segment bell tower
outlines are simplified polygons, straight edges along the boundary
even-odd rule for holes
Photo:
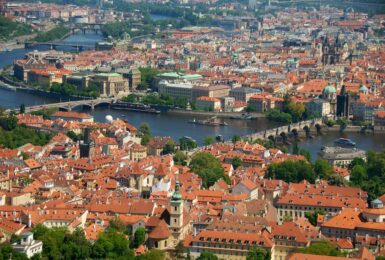
[[[170,228],[172,231],[178,238],[181,232],[181,228],[183,227],[183,203],[182,196],[179,191],[179,187],[180,185],[178,180],[177,179],[175,186],[175,190],[170,202],[171,209],[170,216]]]

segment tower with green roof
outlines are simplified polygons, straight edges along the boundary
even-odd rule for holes
[[[170,211],[170,228],[175,235],[178,236],[180,235],[181,229],[183,226],[183,201],[182,196],[179,190],[180,186],[178,179],[177,181],[176,179],[175,190],[171,198],[170,203],[171,210]]]

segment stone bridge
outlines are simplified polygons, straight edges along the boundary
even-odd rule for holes
[[[262,131],[245,136],[242,137],[245,139],[249,139],[253,140],[260,139],[264,140],[271,139],[275,138],[280,136],[280,137],[292,135],[297,135],[297,136],[301,133],[306,133],[317,128],[317,126],[321,127],[323,123],[323,122],[322,118],[316,118],[318,119],[314,119],[300,122],[278,127],[276,128],[264,130]]]
[[[53,108],[57,108],[61,110],[71,111],[73,109],[77,107],[84,106],[91,108],[93,110],[96,106],[104,104],[105,105],[110,105],[115,100],[112,98],[101,98],[97,99],[83,100],[73,101],[63,102],[40,105],[26,107],[25,112],[27,113],[40,110]]]

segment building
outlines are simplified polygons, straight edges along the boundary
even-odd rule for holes
[[[147,157],[147,148],[144,146],[134,143],[136,144],[133,144],[130,150],[130,159],[134,161],[138,161],[143,159]]]
[[[350,113],[350,96],[348,92],[346,91],[346,87],[343,85],[342,87],[339,95],[337,95],[337,108],[336,115],[340,117],[348,117]]]
[[[333,65],[339,63],[341,54],[342,45],[339,39],[339,38],[338,34],[335,38],[324,37],[322,45],[322,61],[323,65]]]
[[[385,111],[379,111],[375,113],[374,118],[374,129],[377,130],[385,130]]]
[[[231,97],[223,97],[221,98],[220,98],[222,109],[222,111],[227,112],[233,112],[235,103],[235,98]]]
[[[241,101],[248,102],[251,97],[260,92],[260,90],[247,87],[238,87],[230,90],[230,96],[235,98],[235,100],[239,100]]]
[[[18,252],[26,254],[27,257],[30,258],[36,254],[38,254],[42,253],[43,249],[43,245],[42,241],[36,240],[34,240],[32,232],[25,232],[21,237],[21,238],[20,242],[13,244],[12,245],[13,249]]]
[[[196,107],[196,109],[206,111],[221,111],[221,103],[219,99],[217,98],[205,96],[200,96],[202,97],[197,98],[195,103]]]
[[[333,217],[321,225],[321,234],[327,237],[344,238],[348,237],[354,242],[360,237],[370,237],[385,238],[385,227],[384,223],[385,217],[385,210],[382,206],[382,208],[374,208],[354,209],[350,208],[344,209]]]
[[[99,94],[102,96],[124,96],[129,94],[129,81],[122,76],[121,74],[115,73],[101,73],[95,75],[90,79],[89,84],[95,84],[99,89]]]
[[[191,256],[196,260],[202,252],[207,252],[215,254],[220,259],[245,260],[250,248],[255,247],[261,247],[270,252],[274,260],[274,246],[273,241],[269,238],[267,230],[261,229],[251,232],[245,230],[239,231],[241,227],[234,230],[231,228],[233,223],[228,223],[228,227],[221,230],[203,230],[195,236],[191,236],[185,239],[185,247],[189,249]],[[242,226],[246,226],[245,222]],[[249,227],[252,228],[256,227]]]
[[[257,5],[257,1],[255,0],[249,0],[248,6],[249,10],[255,10]]]
[[[325,147],[327,146],[323,147],[319,153],[319,157],[324,160],[325,160],[330,164],[336,166],[345,166],[349,165],[354,158],[361,158],[365,160],[366,160],[366,151],[355,148],[333,147]]]
[[[84,113],[81,113],[69,111],[57,111],[59,112],[55,112],[51,117],[52,120],[61,119],[69,121],[90,122],[94,122],[94,119],[92,115]]]
[[[331,112],[331,107],[330,102],[320,99],[316,99],[308,102],[306,104],[307,111],[311,114],[322,117],[330,114]]]
[[[128,74],[129,86],[130,91],[135,91],[141,82],[141,73],[139,69],[135,68],[134,68],[130,70]]]
[[[91,130],[90,128],[86,128],[84,131],[84,137],[83,142],[80,143],[80,158],[90,158],[93,154],[94,149],[95,147],[95,143],[90,139]]]
[[[158,90],[159,94],[164,94],[170,96],[174,98],[185,98],[191,101],[192,99],[193,85],[190,83],[181,82],[177,83],[173,83],[166,81],[163,80],[159,82],[158,86]]]
[[[178,180],[177,179],[175,186],[175,190],[173,196],[171,197],[170,204],[170,224],[169,226],[173,236],[175,240],[179,242],[179,241],[183,240],[190,230],[190,223],[188,215],[184,213],[184,204],[181,193],[179,191],[180,185]]]
[[[377,99],[375,100],[364,100],[352,103],[352,110],[353,120],[360,122],[364,122],[372,124],[374,123],[375,115],[378,111],[384,111],[383,102],[382,104],[382,99]]]
[[[375,260],[375,256],[365,247],[353,254],[355,256],[345,257],[329,256],[319,255],[300,253],[292,253],[285,259],[290,260]]]
[[[220,98],[225,97],[229,95],[230,87],[226,85],[213,85],[205,86],[201,85],[197,85],[193,87],[192,94],[192,100],[196,100],[198,98],[202,96],[205,96],[215,98]]]
[[[156,136],[156,137],[151,138],[147,145],[148,153],[149,155],[160,156],[164,148],[168,142],[172,142],[175,146],[176,145],[175,141],[173,141],[171,137],[167,136],[163,137]]]
[[[306,237],[305,233],[296,223],[292,222],[285,222],[280,225],[272,225],[272,235],[274,239],[274,256],[270,259],[276,260],[285,259],[290,253],[298,248],[305,247],[309,246],[310,242],[308,238]]]
[[[200,80],[203,78],[202,75],[198,74],[186,74],[178,72],[165,72],[167,73],[162,73],[157,75],[155,79],[156,84],[157,83],[163,80],[168,81],[187,81],[192,82]]]
[[[276,109],[280,111],[283,109],[284,102],[283,98],[271,96],[272,95],[264,93],[262,94],[258,94],[251,96],[249,100],[248,101],[248,105],[252,108],[253,108],[255,112],[262,113],[267,112],[273,109]]]
[[[232,194],[247,194],[249,199],[251,200],[259,198],[258,197],[258,190],[259,186],[250,180],[248,179],[244,179],[246,180],[243,180],[233,187],[232,192]]]
[[[367,193],[358,188],[331,186],[326,183],[322,182],[314,184],[310,184],[305,181],[298,183],[290,183],[287,192],[279,197],[274,204],[277,209],[277,223],[282,223],[285,217],[289,217],[295,221],[300,218],[304,218],[306,213],[311,213],[317,210],[324,211],[327,217],[335,215],[341,210],[345,208],[366,208],[367,206],[366,200],[368,196]]]

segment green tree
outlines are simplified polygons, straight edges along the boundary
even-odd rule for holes
[[[129,95],[123,98],[122,97],[122,101],[130,103],[137,103],[139,100],[139,96],[135,94],[129,94]]]
[[[348,169],[351,170],[355,167],[353,166],[359,165],[365,168],[367,167],[366,161],[364,159],[360,158],[354,158],[348,166]]]
[[[184,255],[185,251],[184,244],[183,246],[183,241],[180,241],[176,246],[173,253],[173,258],[176,259],[185,259]]]
[[[348,122],[347,118],[343,117],[339,117],[336,122],[340,127],[340,131],[343,132],[346,128],[348,124]]]
[[[197,144],[195,140],[194,142],[194,140],[190,138],[183,137],[179,139],[180,147],[181,150],[188,150],[193,149],[197,147]]]
[[[153,83],[154,79],[159,72],[158,71],[158,70],[151,68],[139,68],[139,69],[141,73],[141,82],[139,88],[140,89],[154,88]]]
[[[98,239],[93,246],[91,256],[94,258],[114,258],[125,257],[129,259],[133,259],[134,255],[133,251],[129,247],[129,242],[126,238],[125,235],[114,230],[110,229],[100,234]]]
[[[135,232],[134,237],[134,241],[133,239],[132,246],[133,248],[137,248],[145,242],[146,231],[145,230],[143,227],[139,227]]]
[[[13,250],[12,246],[3,244],[3,245],[0,246],[0,259],[3,260],[13,259],[14,260],[28,260],[28,256],[27,258],[26,254],[20,253],[16,251]]]
[[[241,158],[237,156],[233,158],[232,161],[232,165],[234,169],[237,169],[238,167],[243,165],[243,162]]]
[[[68,131],[67,134],[67,136],[75,142],[78,141],[78,137],[76,133],[72,131]]]
[[[114,217],[109,223],[109,229],[111,229],[118,232],[125,233],[127,232],[127,227],[125,223],[118,217]]]
[[[259,247],[251,247],[248,252],[246,259],[249,260],[269,260],[271,259],[271,255],[270,252],[263,248]]]
[[[204,152],[201,152],[194,155],[191,161],[190,165],[190,169],[201,177],[203,183],[203,187],[207,188],[213,185],[218,179],[223,178],[229,184],[229,177],[224,174],[224,170],[219,160],[212,155]]]
[[[183,166],[187,165],[187,159],[188,159],[186,154],[185,153],[181,151],[177,151],[174,156],[174,160],[175,164]]]
[[[139,128],[139,132],[141,137],[141,144],[143,145],[147,145],[151,138],[151,132],[149,124],[144,122],[143,124],[142,122]]]
[[[198,258],[196,259],[199,260],[218,260],[218,257],[214,254],[207,252],[202,252]]]
[[[325,212],[321,210],[322,211],[318,210],[313,211],[315,212],[309,213],[311,212],[307,212],[306,211],[305,216],[313,226],[317,226],[317,223],[318,215],[325,215]]]
[[[232,138],[232,142],[235,143],[241,141],[241,137],[238,135],[234,135]]]
[[[175,142],[172,140],[168,140],[165,145],[162,152],[163,155],[167,154],[171,154],[175,153]]]
[[[328,183],[331,185],[338,186],[345,186],[346,183],[345,180],[340,174],[335,173],[331,175],[330,175],[328,179]]]
[[[280,163],[274,163],[269,165],[268,170],[266,177],[269,178],[273,178],[283,180],[286,182],[290,182],[297,183],[305,179],[311,183],[314,183],[316,179],[316,175],[311,164],[303,160],[287,160]]]
[[[354,166],[351,171],[350,181],[354,184],[359,185],[368,179],[368,177],[366,169],[361,165],[358,164]]]
[[[322,240],[322,241],[312,243],[309,247],[302,248],[298,248],[295,252],[310,254],[318,255],[331,256],[345,256],[343,253],[339,252],[337,248],[330,241],[326,240]]]
[[[333,168],[327,161],[321,159],[317,159],[314,165],[314,170],[318,177],[322,178],[322,179],[326,180],[334,173],[334,169]]]
[[[267,118],[271,121],[286,123],[288,123],[292,122],[292,117],[289,113],[281,112],[275,109],[271,109],[267,114]]]
[[[13,234],[12,235],[10,239],[10,242],[11,244],[20,242],[21,240],[21,236]]]
[[[204,145],[209,146],[207,145],[212,145],[214,143],[214,139],[211,137],[206,137],[204,140]]]
[[[290,101],[287,107],[287,111],[284,112],[289,112],[287,113],[291,114],[293,121],[296,122],[300,121],[303,117],[303,115],[305,112],[305,107],[303,103],[298,103]]]
[[[25,112],[25,106],[26,105],[22,104],[20,106],[19,112],[20,114],[24,114]]]
[[[138,260],[155,260],[153,259],[160,260],[165,260],[166,258],[165,252],[164,252],[160,250],[152,249],[153,250],[149,250],[146,254],[141,255],[135,258]]]

